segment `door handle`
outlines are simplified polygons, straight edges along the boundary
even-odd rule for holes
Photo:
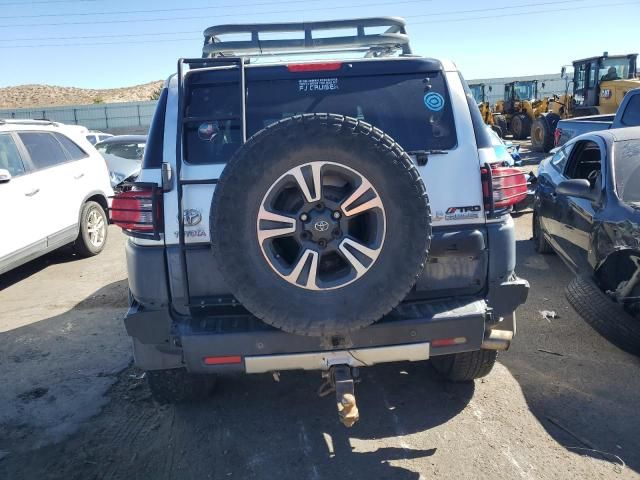
[[[25,196],[31,197],[37,194],[40,190],[38,187],[30,192],[25,193]]]
[[[77,180],[82,178],[83,176],[84,178],[84,173],[81,173],[77,175],[74,175],[74,179],[76,179]]]

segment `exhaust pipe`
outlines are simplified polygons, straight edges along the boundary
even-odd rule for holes
[[[489,330],[485,332],[484,339],[481,345],[481,349],[492,350],[496,350],[503,351],[508,349],[512,340],[514,335],[512,331],[504,330]]]

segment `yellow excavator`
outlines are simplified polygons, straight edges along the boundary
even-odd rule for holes
[[[484,123],[496,130],[499,135],[502,136],[502,132],[497,129],[494,123],[492,111],[487,96],[487,91],[492,92],[492,87],[482,83],[470,84],[469,87],[481,113]]]
[[[528,81],[516,81],[505,84],[504,99],[497,101],[494,107],[493,121],[497,128],[505,135],[509,133],[517,140],[522,140],[529,137],[534,120],[544,113],[548,111],[550,102],[553,100],[549,98],[540,98],[538,88],[539,80],[530,80]],[[543,81],[540,85],[544,88],[545,85]]]
[[[548,107],[548,111],[541,113],[533,122],[531,130],[532,150],[547,152],[554,147],[554,132],[559,119],[602,114],[612,114],[616,112],[624,96],[629,90],[640,87],[640,80],[637,74],[637,54],[615,55],[611,56],[606,52],[601,56],[588,58],[574,61],[572,79],[567,73],[566,67],[562,67],[561,76],[566,82],[565,94],[558,96],[554,96]]]

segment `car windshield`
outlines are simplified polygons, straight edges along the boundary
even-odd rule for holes
[[[522,100],[531,100],[536,98],[536,92],[535,83],[532,82],[528,83],[518,83],[514,85],[515,94],[515,98]]]
[[[137,142],[129,142],[127,143],[109,143],[96,145],[96,149],[102,154],[111,155],[132,160],[142,160],[144,153],[145,144]]]
[[[614,165],[616,184],[616,189],[618,196],[622,201],[635,207],[640,208],[640,139],[620,141],[614,143]]]

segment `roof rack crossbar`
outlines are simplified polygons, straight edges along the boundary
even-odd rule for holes
[[[292,55],[315,53],[331,53],[353,51],[367,52],[367,56],[387,56],[401,50],[402,54],[411,54],[405,19],[396,17],[376,17],[347,20],[283,23],[226,25],[212,26],[204,31],[203,58],[231,56],[260,56],[273,54]],[[316,38],[313,33],[330,30],[343,30],[350,28],[356,28],[356,35]],[[292,39],[271,39],[261,38],[261,34],[304,32],[304,38]],[[250,34],[251,40],[241,40],[225,41],[220,38],[221,35]],[[365,33],[365,27],[387,27],[383,33]]]

